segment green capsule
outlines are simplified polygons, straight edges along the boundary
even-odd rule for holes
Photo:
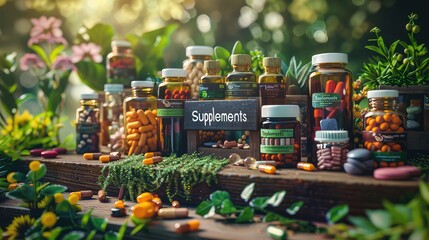
[[[272,226],[268,226],[266,230],[267,235],[271,238],[277,240],[286,240],[287,238],[287,232],[284,230],[280,228]]]

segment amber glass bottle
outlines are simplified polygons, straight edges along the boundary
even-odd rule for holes
[[[247,54],[235,54],[231,56],[231,63],[233,67],[233,72],[229,73],[226,77],[225,83],[226,85],[225,95],[225,99],[239,99],[254,98],[259,97],[259,91],[255,74],[250,71],[251,60],[251,56]]]
[[[125,88],[130,88],[131,81],[133,81],[136,77],[135,67],[134,56],[131,49],[131,44],[127,41],[119,40],[115,40],[111,42],[112,51],[107,56],[107,82],[112,83],[123,84]]]
[[[259,94],[261,98],[261,105],[272,105],[285,104],[285,97],[286,91],[285,76],[280,73],[281,59],[276,57],[263,57],[263,64],[265,71],[261,76],[260,75],[258,80],[259,88]]]
[[[134,154],[140,154],[149,152],[159,151],[157,108],[157,100],[154,96],[153,93],[154,82],[150,81],[132,81],[131,85],[132,87],[132,96],[127,97],[124,101],[124,113],[125,119],[124,126],[125,130],[124,147],[125,154],[131,155]]]

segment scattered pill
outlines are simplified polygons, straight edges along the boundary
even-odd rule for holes
[[[178,234],[184,233],[196,231],[199,229],[200,224],[199,220],[195,219],[193,220],[191,220],[185,223],[176,223],[175,225],[176,233],[180,233]]]
[[[304,162],[300,162],[297,164],[297,168],[303,170],[310,171],[314,171],[316,169],[314,165],[311,163]]]
[[[287,233],[283,229],[273,226],[268,226],[266,230],[267,235],[273,239],[280,240],[286,240],[287,238]]]
[[[108,198],[107,200],[107,196],[104,190],[99,190],[97,196],[98,196],[98,200],[103,203],[106,202],[107,202]]]
[[[66,154],[67,153],[67,149],[60,147],[56,147],[50,150],[56,151],[58,154]]]
[[[276,172],[276,168],[275,166],[267,165],[259,165],[258,168],[259,171],[262,172],[269,174],[275,174]]]
[[[175,208],[179,208],[180,207],[180,203],[176,200],[175,200],[171,202],[172,207]]]
[[[114,217],[121,217],[126,216],[126,213],[125,208],[112,208],[111,211],[111,216]]]
[[[99,157],[100,162],[103,163],[108,163],[112,161],[115,161],[120,159],[120,157],[116,156],[107,155],[103,155]]]
[[[100,156],[102,156],[102,153],[84,153],[83,156],[84,159],[89,160],[99,160]]]
[[[255,163],[256,163],[256,159],[252,157],[246,157],[244,160],[244,166],[249,168],[254,167]]]
[[[235,141],[228,141],[226,140],[223,145],[224,145],[225,148],[229,149],[235,147],[237,147],[237,142]]]
[[[153,199],[153,195],[149,192],[145,192],[143,193],[142,193],[138,196],[137,196],[136,200],[138,203],[152,201]]]
[[[80,191],[72,192],[71,191],[70,196],[76,194],[79,198],[80,199],[88,199],[92,198],[93,194],[94,193],[90,190],[84,190]]]
[[[45,151],[46,150],[42,149],[38,148],[39,149],[34,149],[30,150],[31,157],[32,156],[41,156],[41,153]]]
[[[163,202],[162,204],[162,200],[158,197],[154,197],[152,200],[153,204],[154,202],[157,208],[156,211],[158,211],[161,207],[162,209]]]
[[[161,156],[153,156],[155,157],[146,158],[144,159],[142,163],[144,164],[142,165],[151,165],[157,163],[162,162],[162,160],[163,160]]]
[[[50,150],[45,151],[41,152],[41,156],[44,158],[56,158],[58,153],[56,151]]]
[[[347,153],[347,156],[348,158],[352,158],[360,160],[366,160],[370,158],[370,156],[371,152],[369,150],[362,148],[357,148]]]
[[[163,218],[171,219],[178,218],[184,218],[188,217],[188,209],[186,208],[163,208],[158,211],[158,217]]]
[[[119,200],[115,202],[114,205],[115,208],[125,208],[124,201],[123,200]]]
[[[111,152],[109,155],[113,157],[117,157],[120,158],[121,157],[121,153],[119,152]]]
[[[144,155],[145,158],[151,158],[155,156],[161,156],[161,152],[146,152]]]
[[[229,163],[233,164],[242,159],[240,155],[236,153],[233,153],[229,156],[228,161],[229,159]]]

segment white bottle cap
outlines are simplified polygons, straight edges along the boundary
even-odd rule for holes
[[[347,54],[341,53],[324,53],[320,54],[314,55],[312,57],[312,65],[316,65],[322,63],[343,63],[347,64],[348,62],[348,58]]]
[[[349,140],[348,133],[347,131],[343,130],[319,130],[321,131],[316,131],[314,140],[320,142],[345,142]]]
[[[207,56],[212,56],[213,54],[213,48],[208,46],[188,46],[186,49],[186,56],[198,55]]]
[[[162,78],[169,77],[187,77],[187,71],[183,69],[175,68],[164,68],[166,69],[162,69]]]
[[[153,88],[154,86],[154,82],[152,81],[132,81],[131,84],[132,89],[134,87]]]
[[[82,94],[81,95],[81,99],[84,100],[98,99],[98,94],[96,93],[84,93]]]
[[[300,112],[299,107],[298,105],[263,105],[261,109],[261,117],[264,118],[295,118],[299,117]]]
[[[122,92],[123,90],[123,85],[121,84],[105,84],[104,87],[104,91],[107,92]]]
[[[131,47],[131,46],[130,42],[129,42],[125,40],[113,40],[111,43],[112,48],[113,46],[124,47]]]
[[[399,96],[399,92],[396,90],[371,90],[367,92],[367,98],[379,98],[390,97],[397,98]]]

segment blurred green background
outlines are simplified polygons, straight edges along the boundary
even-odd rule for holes
[[[373,36],[369,31],[376,26],[382,30],[382,34],[388,44],[397,39],[407,40],[405,25],[411,12],[417,13],[420,17],[417,22],[422,30],[417,36],[418,42],[427,43],[429,32],[423,24],[428,23],[427,4],[424,0],[257,0],[124,0],[0,0],[0,54],[16,51],[19,56],[28,51],[27,43],[31,26],[30,19],[45,15],[60,18],[63,22],[62,29],[69,43],[73,45],[73,39],[82,26],[90,27],[99,22],[113,25],[119,38],[128,33],[140,34],[173,23],[179,23],[179,27],[173,35],[169,46],[164,53],[165,67],[182,67],[182,62],[185,58],[185,47],[191,45],[222,46],[230,50],[236,40],[240,40],[248,50],[258,49],[263,51],[266,56],[279,56],[287,62],[293,56],[304,62],[310,61],[312,55],[324,52],[343,52],[349,55],[349,68],[357,79],[362,64],[372,53],[364,47]],[[69,96],[64,109],[72,122],[73,114],[78,104],[78,98],[83,91],[90,90],[76,79],[71,84],[67,92]],[[38,111],[31,104],[37,103],[28,103],[31,111]]]

